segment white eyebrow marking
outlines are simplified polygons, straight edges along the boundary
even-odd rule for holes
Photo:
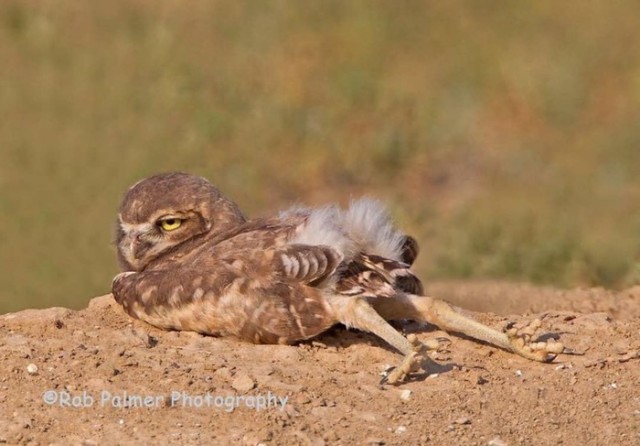
[[[126,223],[122,220],[122,216],[119,214],[119,224],[122,230],[126,233],[136,232],[141,233],[149,232],[153,228],[153,224],[147,223],[137,223],[139,224]]]

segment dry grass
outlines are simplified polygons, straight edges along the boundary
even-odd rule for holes
[[[179,1],[43,2],[17,0],[0,2],[0,237],[1,312],[30,306],[81,305],[91,296],[107,291],[116,268],[110,240],[115,210],[121,193],[138,178],[161,170],[187,170],[209,177],[254,216],[295,201],[318,203],[368,193],[390,201],[396,218],[422,241],[424,252],[417,269],[427,277],[502,277],[560,285],[595,284],[618,286],[639,282],[640,203],[640,7],[637,2],[502,2],[494,7],[483,2],[283,1]]]

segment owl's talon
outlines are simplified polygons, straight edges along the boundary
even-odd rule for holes
[[[397,384],[405,380],[407,376],[411,373],[415,371],[420,367],[421,363],[421,357],[417,351],[413,351],[404,357],[403,361],[396,367],[391,370],[383,380],[383,381],[393,385]]]
[[[406,355],[398,366],[390,369],[386,371],[385,375],[381,381],[381,384],[388,383],[392,385],[405,381],[408,375],[421,369],[428,372],[434,362],[428,355],[428,351],[440,351],[443,345],[452,342],[447,338],[442,337],[434,339],[430,339],[425,342],[421,342],[414,334],[407,336],[407,340],[412,344],[413,351]]]
[[[557,356],[565,351],[564,345],[552,338],[546,341],[534,341],[535,332],[542,326],[541,319],[535,319],[522,327],[517,328],[515,324],[511,322],[506,326],[504,331],[508,338],[513,352],[528,359],[543,362],[552,362]]]

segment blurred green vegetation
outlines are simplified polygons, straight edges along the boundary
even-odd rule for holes
[[[206,176],[255,217],[296,202],[316,204],[369,194],[388,201],[398,222],[420,240],[423,250],[416,269],[427,278],[495,277],[567,286],[586,285],[625,286],[640,282],[640,3],[632,0],[608,2],[352,1],[165,1],[119,0],[103,2],[4,0],[0,6],[0,312],[40,306],[84,306],[90,297],[109,291],[111,278],[117,271],[111,239],[116,207],[126,187],[142,177],[160,171],[185,170]]]

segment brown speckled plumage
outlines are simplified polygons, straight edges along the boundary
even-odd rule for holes
[[[446,330],[453,330],[494,344],[533,359],[544,360],[548,357],[514,345],[511,338],[462,315],[443,301],[424,296],[421,281],[409,270],[419,251],[417,242],[394,228],[385,210],[378,202],[367,199],[354,201],[346,211],[333,206],[312,209],[294,208],[272,218],[247,220],[237,206],[203,178],[183,173],[167,173],[150,177],[135,184],[125,194],[119,210],[116,239],[119,263],[123,272],[114,278],[112,289],[115,299],[132,316],[164,329],[189,330],[211,335],[234,336],[254,343],[289,343],[314,337],[338,322],[375,333],[406,355],[405,368],[414,366],[415,347],[385,321],[391,319],[410,319],[433,323]]]

